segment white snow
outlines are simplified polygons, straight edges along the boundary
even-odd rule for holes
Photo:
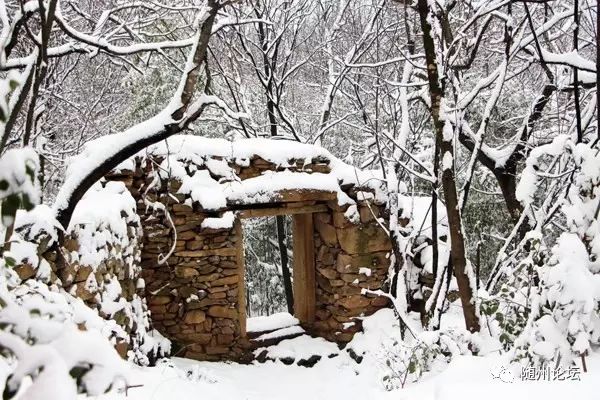
[[[416,196],[400,196],[399,200],[402,210],[401,217],[408,219],[417,235],[423,235],[431,238],[432,232],[431,214],[432,202],[432,197]],[[438,228],[438,237],[448,235],[448,224],[445,206],[438,200],[436,208],[437,212]]]
[[[40,195],[39,181],[36,174],[39,169],[39,159],[37,154],[31,147],[12,149],[5,152],[0,159],[0,200],[14,194],[25,195],[32,205],[38,204]],[[7,226],[14,222],[7,216],[3,214],[2,221],[2,225]]]
[[[324,358],[325,358],[332,354],[337,354],[339,350],[337,345],[322,338],[313,338],[307,335],[303,335],[296,338],[283,340],[276,345],[265,348],[267,351],[267,357],[277,359],[291,358],[297,361],[304,359],[308,359],[314,355],[319,355]],[[262,352],[263,348],[255,349],[255,354]]]
[[[299,324],[299,320],[287,312],[281,312],[266,316],[261,316],[249,318],[246,321],[246,330],[249,332],[262,332],[275,330]]]
[[[227,229],[232,228],[235,220],[235,214],[230,211],[224,213],[222,217],[218,218],[208,218],[204,219],[201,225],[201,228],[206,229]]]
[[[439,366],[416,383],[407,382],[406,387],[387,391],[381,377],[388,372],[384,356],[387,348],[382,345],[398,338],[398,329],[392,310],[384,310],[364,319],[366,334],[359,334],[351,344],[357,353],[361,355],[360,348],[369,349],[373,355],[364,357],[360,365],[350,358],[347,352],[326,341],[305,336],[283,341],[277,346],[272,347],[269,355],[281,358],[291,357],[297,360],[320,354],[321,360],[310,369],[296,365],[285,365],[279,361],[268,361],[263,364],[210,363],[175,358],[161,362],[154,368],[134,368],[130,380],[132,385],[142,385],[128,391],[127,397],[122,393],[111,393],[98,398],[102,400],[174,399],[189,400],[199,399],[268,400],[342,399],[346,400],[385,399],[454,400],[458,398],[465,400],[528,400],[533,399],[562,400],[566,398],[595,399],[597,394],[597,381],[600,377],[600,354],[594,353],[586,360],[590,373],[581,373],[581,381],[521,381],[521,367],[510,365],[507,356],[492,352],[482,356],[456,355],[448,365]],[[433,344],[437,337],[423,336],[424,343]],[[338,354],[330,359],[329,354]]]
[[[159,173],[163,178],[169,176],[179,179],[183,183],[178,192],[188,194],[206,210],[219,210],[230,204],[272,202],[278,191],[291,190],[313,190],[337,193],[340,205],[355,203],[341,189],[341,185],[354,184],[367,189],[375,193],[362,192],[362,198],[373,198],[379,202],[384,202],[387,198],[381,171],[362,171],[344,163],[319,146],[287,140],[272,140],[259,138],[230,141],[218,138],[210,138],[187,135],[176,135],[164,141],[151,146],[136,156],[140,157],[159,156],[164,157]],[[67,172],[68,179],[55,203],[55,210],[64,206],[71,184],[79,179],[82,171],[90,169],[97,159],[115,146],[113,136],[104,136],[86,144],[82,153],[75,158]],[[274,164],[283,170],[277,172],[267,171],[260,176],[239,181],[229,163],[241,166],[248,166],[251,158],[256,156]],[[317,162],[327,162],[332,170],[329,174],[319,173],[293,172],[288,169],[292,160],[302,162],[307,165]],[[192,171],[189,175],[184,167],[188,162],[208,169]],[[157,129],[162,121],[156,121],[146,129]],[[120,164],[119,169],[131,168],[131,162]]]
[[[301,326],[295,325],[297,326],[291,326],[273,331],[259,336],[253,341],[259,342],[277,338],[284,337],[292,335],[301,334],[305,333],[305,330]]]
[[[451,153],[447,151],[445,151],[443,156],[442,163],[442,169],[445,170],[451,170],[453,166],[453,157]]]

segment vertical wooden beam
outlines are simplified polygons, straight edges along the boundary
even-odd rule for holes
[[[315,279],[315,259],[313,229],[313,214],[299,214],[293,216],[293,280],[294,302],[294,315],[299,319],[302,324],[310,324],[314,323],[316,306]]]
[[[237,300],[238,319],[240,327],[240,336],[245,339],[246,335],[246,299],[245,295],[246,289],[245,284],[245,259],[244,255],[243,232],[241,221],[238,217],[236,219],[234,228],[234,232],[237,238],[236,245],[236,263],[239,276],[238,283],[238,302]]]

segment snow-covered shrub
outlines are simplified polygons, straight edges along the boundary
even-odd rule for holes
[[[24,286],[14,269],[16,261],[9,253],[3,251],[0,262],[0,361],[8,375],[2,377],[4,385],[3,398],[10,399],[18,393],[22,398],[35,399],[75,399],[78,392],[96,395],[105,392],[119,381],[123,385],[127,384],[127,366],[97,328],[87,324],[87,308],[78,300],[66,297],[64,293],[52,293],[46,284],[31,279]],[[30,149],[10,150],[0,161],[0,205],[2,209],[2,222],[13,224],[18,207],[29,209],[39,202],[39,189],[37,177],[37,155]]]
[[[12,398],[18,391],[27,399],[75,399],[78,393],[97,395],[116,387],[127,386],[129,366],[120,357],[112,345],[105,337],[111,331],[120,329],[116,323],[104,320],[77,299],[63,292],[52,291],[43,283],[31,280],[21,286],[18,276],[0,260],[0,301],[2,305],[0,312],[0,346],[3,358],[1,362],[10,373],[6,378],[4,398]]]
[[[385,365],[382,381],[384,388],[389,391],[404,387],[408,383],[416,382],[427,372],[440,369],[447,365],[452,358],[459,355],[472,354],[468,346],[472,346],[471,341],[471,334],[463,329],[447,329],[435,331],[425,331],[418,334],[413,338],[402,341],[395,340],[383,345],[383,357]]]
[[[105,182],[94,185],[77,205],[67,233],[66,248],[66,267],[59,273],[64,287],[73,295],[84,299],[89,306],[95,307],[104,318],[115,320],[125,331],[113,339],[129,348],[128,357],[137,363],[145,365],[151,364],[156,358],[169,352],[170,346],[168,341],[150,327],[149,313],[143,296],[144,282],[140,275],[140,251],[142,232],[135,201],[122,182]]]
[[[39,168],[39,158],[33,149],[29,148],[9,149],[0,160],[0,207],[2,219],[1,223],[5,226],[11,225],[18,209],[23,208],[30,209],[39,202],[40,190],[36,172]]]
[[[598,344],[600,339],[600,276],[590,271],[590,256],[582,240],[575,233],[564,233],[559,239],[557,244],[552,250],[552,256],[548,264],[540,269],[540,288],[531,295],[531,315],[523,332],[515,342],[515,356],[516,360],[525,359],[533,364],[554,363],[559,362],[565,365],[572,363],[575,358],[586,354],[592,344]]]
[[[490,295],[486,293],[480,293],[480,311],[487,324],[488,329],[499,339],[505,350],[512,348],[515,340],[522,332],[527,322],[530,312],[530,299],[532,292],[537,291],[539,284],[538,269],[543,266],[547,259],[547,251],[540,233],[536,231],[530,231],[517,248],[516,253],[512,256],[514,260],[519,260],[511,270],[506,272],[507,279],[500,287],[497,293]]]
[[[575,358],[586,355],[592,345],[600,343],[600,247],[600,227],[598,220],[600,205],[600,156],[597,149],[585,143],[574,144],[570,139],[560,137],[547,147],[550,154],[565,154],[567,164],[572,170],[570,181],[567,187],[566,198],[560,209],[566,220],[567,231],[561,234],[547,263],[538,268],[539,286],[529,297],[531,312],[523,332],[515,342],[515,359],[538,364],[551,363],[571,364]],[[539,150],[528,160],[526,170],[519,186],[521,197],[528,204],[534,192],[530,186],[536,182],[537,159],[542,155]]]

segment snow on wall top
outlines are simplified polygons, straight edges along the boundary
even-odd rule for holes
[[[362,171],[342,162],[325,149],[319,146],[291,141],[255,138],[232,141],[216,138],[209,138],[187,135],[176,135],[160,143],[150,146],[142,153],[120,165],[116,170],[130,170],[134,168],[135,158],[159,157],[163,158],[158,170],[161,178],[176,178],[183,183],[178,192],[187,194],[205,210],[217,210],[225,208],[231,204],[245,204],[269,202],[277,192],[288,190],[313,190],[337,193],[339,205],[356,203],[341,188],[347,186],[356,186],[375,193],[369,195],[382,204],[388,199],[380,171]],[[283,170],[274,171],[266,170],[259,176],[240,179],[234,167],[250,167],[251,159],[260,158]],[[331,172],[314,172],[310,168],[302,169],[310,164],[327,164]],[[95,146],[92,141],[84,151],[92,150]],[[189,165],[198,169],[190,171]]]

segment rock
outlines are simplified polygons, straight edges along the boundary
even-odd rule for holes
[[[230,350],[228,347],[220,346],[211,346],[206,348],[206,353],[210,355],[215,355],[219,354],[219,355],[223,354],[227,354]]]
[[[370,300],[372,306],[377,307],[385,307],[389,305],[390,304],[390,300],[386,297],[382,296],[378,296]]]
[[[337,229],[337,234],[340,245],[345,252],[352,255],[357,254],[363,254],[384,251],[392,251],[392,246],[391,241],[383,229],[374,225],[369,225],[369,226],[342,228],[344,229]]]
[[[378,206],[374,205],[365,205],[367,204],[360,206],[359,211],[361,223],[367,223],[375,220],[375,217],[379,218],[379,210]]]
[[[180,278],[189,278],[200,275],[199,274],[199,273],[196,269],[188,267],[176,267],[175,270],[175,276],[179,277]]]
[[[350,296],[342,298],[337,302],[342,306],[347,309],[354,309],[366,307],[370,304],[370,300],[362,295],[353,295],[355,296]]]
[[[238,312],[236,309],[225,306],[214,305],[209,308],[208,313],[209,316],[220,318],[237,319],[238,317]]]
[[[82,282],[86,281],[89,276],[93,271],[92,267],[88,266],[80,266],[75,277],[75,282]]]
[[[319,234],[324,243],[330,246],[336,246],[338,241],[335,227],[327,223],[323,222],[318,217],[315,221],[315,228]]]
[[[210,343],[211,339],[212,339],[213,335],[209,333],[195,333],[191,334],[188,334],[187,339],[188,337],[188,340],[196,344],[204,345]]]
[[[199,324],[204,322],[206,318],[206,315],[204,311],[198,310],[192,310],[185,313],[184,322],[190,324]]]
[[[213,287],[226,285],[230,285],[238,283],[240,277],[236,274],[223,278],[221,278],[211,282],[211,284]]]
[[[36,270],[28,263],[24,264],[22,264],[15,267],[15,271],[18,275],[21,280],[26,280],[32,278],[36,275]]]
[[[328,279],[334,279],[337,277],[337,273],[334,269],[326,268],[319,268],[317,269],[319,273]]]
[[[171,297],[167,296],[150,296],[149,299],[148,303],[151,305],[162,305],[167,304],[171,302]]]
[[[221,345],[227,345],[231,344],[234,340],[234,338],[233,334],[220,334],[218,335],[217,336],[217,343]]]

